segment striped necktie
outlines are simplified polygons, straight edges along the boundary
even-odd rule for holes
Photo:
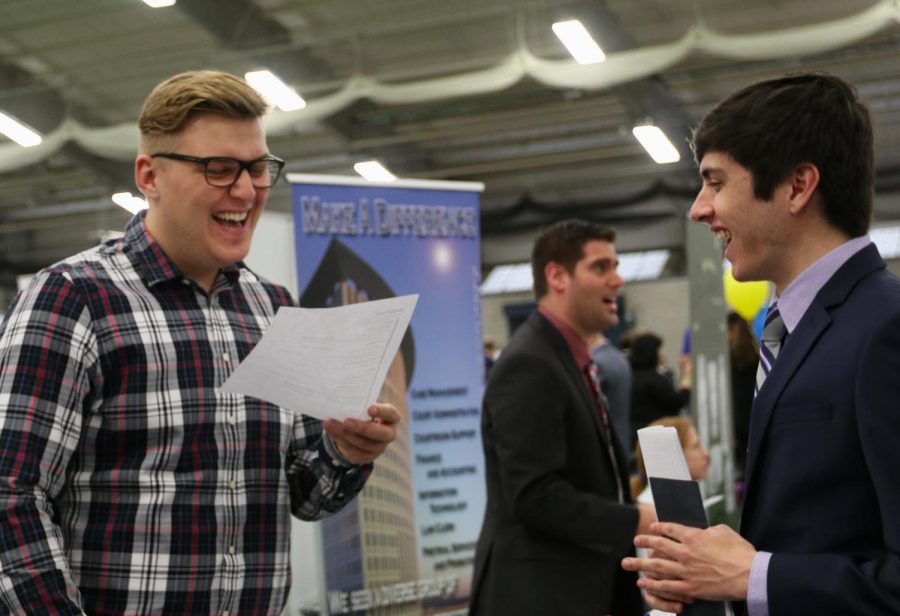
[[[754,395],[758,394],[772,369],[786,337],[787,331],[776,302],[769,307],[761,339],[760,352],[760,361],[757,373]]]
[[[598,413],[605,438],[608,455],[611,462],[616,481],[619,504],[625,502],[624,489],[621,479],[613,442],[614,437],[607,411],[607,401],[602,392],[597,365],[589,358],[583,369],[589,387],[597,406]]]

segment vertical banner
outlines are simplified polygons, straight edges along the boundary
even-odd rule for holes
[[[474,550],[485,506],[482,453],[479,430],[480,404],[484,379],[479,286],[481,277],[478,202],[482,184],[407,180],[388,183],[372,183],[348,177],[292,175],[299,301],[303,307],[327,307],[416,293],[420,295],[410,327],[393,362],[378,400],[393,403],[404,417],[397,438],[378,462],[362,494],[340,513],[321,522],[321,538],[327,613],[380,615],[465,614],[470,588]]]
[[[710,454],[709,472],[704,484],[706,497],[723,494],[723,505],[709,510],[710,522],[737,524],[732,427],[730,363],[725,330],[726,308],[723,287],[723,259],[721,244],[703,225],[688,223],[686,233],[691,329],[690,347],[693,361],[693,392],[691,398],[691,410],[703,444]]]

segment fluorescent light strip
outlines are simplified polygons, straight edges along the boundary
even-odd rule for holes
[[[146,201],[143,198],[133,195],[129,192],[121,192],[119,193],[114,193],[111,198],[113,202],[133,214],[137,214],[141,210],[147,209],[148,205]]]
[[[576,61],[580,64],[591,64],[601,62],[606,58],[604,53],[579,20],[568,20],[554,23],[551,28]]]
[[[376,182],[390,182],[396,180],[396,176],[394,175],[379,162],[375,160],[356,162],[353,169],[366,180]]]
[[[0,111],[0,132],[16,143],[23,147],[33,147],[39,145],[42,141],[41,135],[26,125],[12,117]]]
[[[676,162],[681,159],[678,151],[669,140],[661,129],[653,125],[635,126],[632,132],[637,139],[657,164],[663,164]]]
[[[153,8],[161,8],[168,7],[172,6],[176,4],[176,0],[143,0],[145,4]]]
[[[298,95],[296,91],[288,86],[272,72],[267,70],[246,72],[245,77],[246,81],[255,89],[271,104],[284,111],[291,111],[304,108],[306,104],[305,100]]]

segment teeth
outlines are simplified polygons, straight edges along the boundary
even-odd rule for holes
[[[220,220],[234,222],[242,222],[247,219],[248,213],[244,212],[242,213],[224,213],[214,214],[214,217]]]
[[[732,236],[730,232],[725,230],[720,230],[716,232],[716,238],[722,242],[726,242],[730,240]]]

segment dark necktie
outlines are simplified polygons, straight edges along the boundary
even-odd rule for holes
[[[776,302],[769,307],[761,339],[760,350],[760,361],[756,378],[755,395],[758,394],[772,369],[786,337],[787,331]]]
[[[588,360],[584,367],[584,372],[592,394],[596,404],[600,421],[604,434],[609,457],[611,461],[615,476],[618,493],[618,502],[624,503],[624,491],[620,476],[619,468],[613,445],[613,435],[607,411],[606,399],[601,390],[597,367],[591,358]]]

